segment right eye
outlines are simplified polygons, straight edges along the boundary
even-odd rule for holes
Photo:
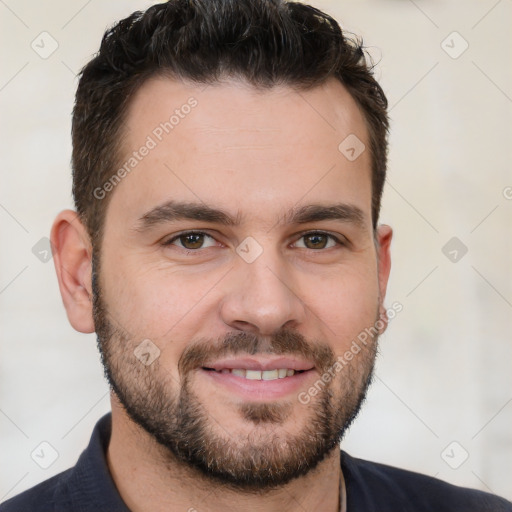
[[[211,236],[203,232],[197,231],[191,231],[187,232],[184,232],[173,237],[167,241],[163,243],[164,246],[177,245],[177,246],[187,250],[197,251],[197,250],[214,246],[215,239]],[[212,242],[205,246],[205,240],[209,238]]]

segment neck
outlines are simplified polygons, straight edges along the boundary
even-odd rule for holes
[[[170,462],[166,451],[142,429],[130,420],[123,409],[112,400],[112,432],[107,454],[107,461],[111,475],[122,498],[132,512],[168,512],[172,510],[211,512],[222,512],[232,509],[233,503],[237,504],[236,508],[248,511],[283,512],[299,511],[310,512],[321,510],[328,512],[339,512],[339,494],[341,474],[339,449],[333,450],[315,469],[277,489],[262,493],[236,491],[206,477],[194,468],[186,466],[179,462]]]

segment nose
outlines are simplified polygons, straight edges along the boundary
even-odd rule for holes
[[[225,295],[222,301],[220,312],[224,323],[234,329],[240,330],[263,336],[271,335],[284,327],[294,329],[304,322],[306,314],[305,305],[301,299],[292,274],[278,255],[266,250],[253,263],[248,263],[241,258],[238,259],[226,282]]]

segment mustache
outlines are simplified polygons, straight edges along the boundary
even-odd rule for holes
[[[242,354],[246,355],[267,354],[294,356],[307,360],[313,363],[316,369],[323,373],[335,364],[335,354],[328,344],[321,342],[310,342],[299,332],[288,329],[283,329],[271,336],[260,336],[243,331],[231,333],[215,341],[207,339],[203,339],[192,343],[184,350],[178,362],[178,371],[183,377],[191,371],[204,366],[209,362],[224,357]]]

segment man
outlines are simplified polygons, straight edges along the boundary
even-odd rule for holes
[[[347,39],[333,19],[310,6],[275,0],[171,0],[123,20],[105,34],[99,53],[82,71],[73,117],[73,190],[77,211],[60,212],[51,231],[55,265],[69,321],[78,332],[95,332],[111,392],[112,412],[100,420],[76,466],[2,504],[0,511],[213,511],[227,510],[308,511],[511,511],[512,504],[489,494],[455,487],[429,477],[353,458],[339,449],[340,439],[359,411],[371,379],[379,336],[389,320],[384,301],[390,269],[391,227],[378,224],[387,153],[387,102],[357,42]]]

